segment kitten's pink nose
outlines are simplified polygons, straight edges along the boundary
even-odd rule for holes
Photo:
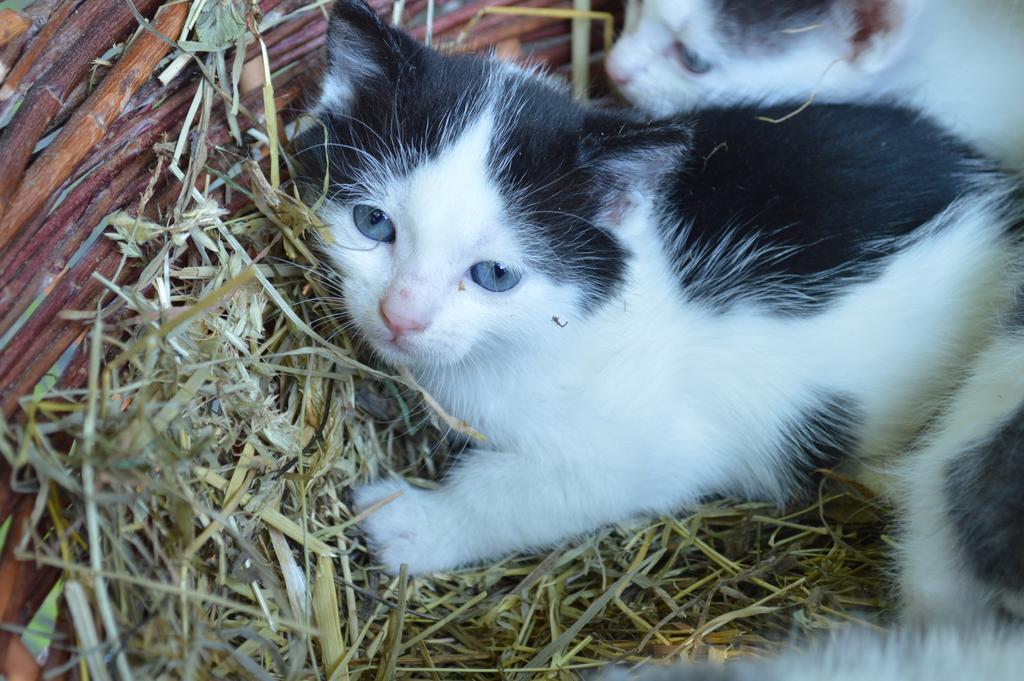
[[[617,59],[608,58],[605,65],[607,73],[610,78],[616,85],[621,87],[629,84],[632,79],[632,74],[622,67]]]
[[[379,311],[381,318],[388,330],[392,332],[396,338],[413,333],[422,331],[429,325],[427,320],[419,318],[408,310],[402,310],[393,301],[390,296],[380,300]]]

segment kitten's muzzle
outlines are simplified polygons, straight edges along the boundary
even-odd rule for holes
[[[379,303],[379,314],[386,328],[397,338],[425,330],[429,324],[429,320],[420,318],[408,310],[401,309],[400,305],[396,305],[393,297],[385,297]]]
[[[609,77],[616,86],[621,87],[628,85],[632,81],[633,74],[629,71],[617,60],[610,57],[605,61],[605,68]]]

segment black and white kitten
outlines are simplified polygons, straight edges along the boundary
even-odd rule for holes
[[[643,0],[636,19],[613,49],[607,61],[608,73],[631,102],[660,116],[703,107],[729,105],[741,102],[786,103],[793,109],[813,94],[818,102],[897,101],[923,111],[1018,171],[1024,167],[1024,1],[1010,0]]]
[[[906,111],[883,107],[817,106],[782,124],[763,123],[744,107],[652,122],[630,113],[586,109],[545,76],[491,59],[440,55],[385,25],[360,1],[338,0],[330,18],[328,73],[313,124],[297,143],[308,186],[327,195],[321,211],[330,235],[322,247],[344,282],[344,307],[366,342],[389,364],[406,366],[443,407],[481,432],[487,440],[463,458],[436,492],[388,479],[355,491],[360,509],[402,491],[363,522],[378,559],[392,573],[404,562],[414,574],[448,569],[550,544],[638,514],[670,513],[714,494],[784,501],[800,490],[809,470],[846,458],[888,468],[928,422],[948,406],[929,443],[908,460],[901,499],[908,499],[906,597],[913,610],[988,608],[1016,593],[1024,528],[1017,522],[986,536],[1022,499],[1024,468],[987,434],[1001,424],[1007,434],[1024,422],[1024,345],[1012,316],[1021,275],[1021,210],[1016,185],[927,122]]]

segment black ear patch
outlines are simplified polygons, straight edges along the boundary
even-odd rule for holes
[[[328,28],[327,41],[328,66],[318,108],[329,113],[340,113],[348,110],[360,90],[377,84],[385,88],[399,79],[404,69],[415,68],[415,58],[422,48],[407,35],[388,26],[361,0],[338,0],[333,6]]]
[[[821,24],[827,17],[831,7],[838,2],[842,3],[852,0],[711,0],[716,6],[715,16],[717,29],[731,45],[747,50],[753,48],[771,53],[787,49],[800,34],[792,31]]]
[[[684,163],[693,145],[693,130],[689,124],[679,121],[630,121],[599,111],[589,112],[585,123],[580,162],[593,168],[595,180],[609,190],[630,191],[641,189],[647,191],[659,186],[668,175]]]
[[[603,112],[588,112],[581,144],[579,165],[587,169],[600,198],[603,209],[598,221],[612,228],[620,225],[635,203],[636,194],[649,194],[665,183],[667,177],[684,163],[691,150],[693,138],[691,125],[678,121],[633,121],[611,116]]]

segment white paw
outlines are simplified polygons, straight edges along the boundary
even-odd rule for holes
[[[391,479],[354,489],[353,496],[357,512],[361,513],[371,506],[399,492],[398,496],[372,512],[361,523],[369,539],[369,544],[375,559],[390,574],[398,574],[401,564],[407,564],[411,575],[450,569],[459,565],[457,529],[447,520],[437,499],[438,493],[416,489],[403,481]]]

